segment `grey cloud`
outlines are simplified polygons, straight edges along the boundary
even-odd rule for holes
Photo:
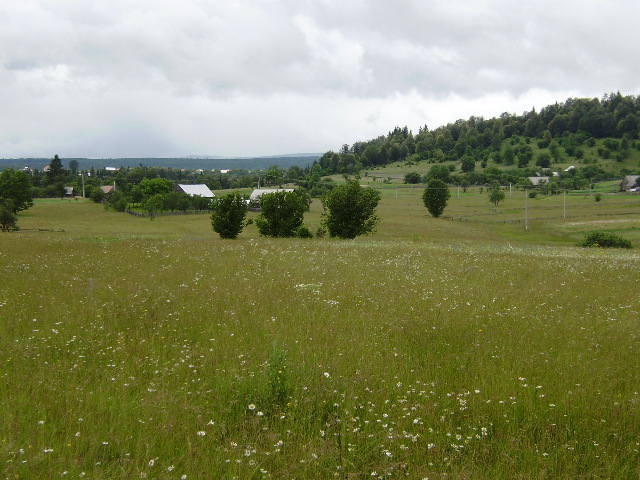
[[[4,65],[5,69],[13,71],[28,70],[37,68],[37,63],[33,61],[20,59],[15,59]]]
[[[260,138],[263,146],[242,146],[240,140],[221,146],[248,125],[259,129],[261,124],[248,122],[246,118],[258,118],[276,132],[280,122],[312,141],[320,136],[326,141],[341,134],[328,124],[338,124],[343,131],[337,145],[357,139],[381,125],[386,129],[409,122],[403,116],[419,121],[420,112],[446,111],[445,104],[455,98],[479,106],[487,97],[512,102],[542,91],[562,102],[568,92],[590,97],[617,90],[632,94],[638,93],[640,78],[632,36],[640,9],[636,2],[588,0],[544,0],[513,3],[509,0],[468,1],[372,0],[235,0],[216,2],[157,0],[108,0],[51,2],[42,0],[9,0],[0,2],[0,102],[10,120],[0,120],[5,137],[0,143],[15,152],[15,139],[31,137],[29,146],[65,136],[88,139],[81,148],[88,148],[93,140],[100,150],[107,147],[98,138],[109,138],[135,152],[151,147],[141,139],[136,147],[123,132],[130,128],[140,138],[152,138],[158,150],[189,152],[194,143],[199,151],[249,149],[289,150],[282,142],[267,146],[274,133]],[[55,125],[45,123],[54,108],[58,113]],[[288,120],[291,113],[305,117],[304,123]],[[496,106],[497,114],[510,109],[507,104]],[[209,137],[203,124],[220,133]],[[306,116],[308,108],[315,108],[315,114]],[[340,125],[337,117],[350,119]],[[459,102],[449,108],[458,112]],[[361,117],[350,112],[359,108]],[[68,144],[81,145],[77,138]]]

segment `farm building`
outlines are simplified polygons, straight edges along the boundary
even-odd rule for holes
[[[177,184],[176,191],[185,193],[191,196],[198,196],[206,198],[214,198],[215,195],[206,185],[202,184],[189,185],[187,184]]]
[[[550,177],[546,176],[541,176],[537,177],[528,177],[529,181],[535,186],[539,186],[543,183],[549,183],[549,181]]]
[[[620,184],[620,191],[636,191],[636,189],[640,188],[640,175],[626,175]]]
[[[269,189],[264,188],[260,189],[255,189],[251,194],[249,200],[250,204],[258,203],[263,195],[273,193],[284,191],[285,192],[293,192],[295,189],[282,189],[284,188],[276,189]]]
[[[101,186],[100,188],[105,195],[108,195],[115,191],[115,185],[104,185],[106,186]]]

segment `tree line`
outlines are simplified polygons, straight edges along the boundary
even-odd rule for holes
[[[534,156],[527,144],[513,145],[504,141],[524,136],[538,142],[539,148],[550,148],[549,156],[535,161],[547,166],[564,152],[579,159],[583,153],[580,146],[597,139],[612,138],[599,154],[606,158],[610,156],[623,157],[631,142],[637,139],[640,128],[640,96],[623,96],[620,92],[604,95],[602,99],[574,98],[542,108],[539,113],[534,109],[519,115],[504,113],[496,118],[487,119],[473,116],[466,120],[461,120],[430,130],[426,124],[415,135],[406,127],[397,127],[385,135],[366,141],[359,141],[350,146],[346,143],[338,152],[328,151],[312,164],[312,170],[318,164],[320,175],[350,174],[396,162],[418,162],[443,163],[449,161],[460,161],[462,173],[474,172],[477,164],[486,165],[491,160],[498,164],[515,165],[523,169],[529,166]]]
[[[322,237],[326,232],[331,237],[350,239],[373,232],[380,219],[375,212],[380,199],[380,193],[370,188],[363,188],[357,180],[350,180],[326,193],[322,198],[324,211],[322,225],[315,234]],[[310,199],[304,189],[296,191],[280,191],[263,195],[260,200],[260,213],[255,223],[261,236],[281,238],[289,237],[312,238],[313,234],[303,223],[304,212],[309,209]],[[237,191],[213,200],[211,220],[213,230],[225,239],[235,239],[249,223],[245,219],[247,211],[247,198]]]

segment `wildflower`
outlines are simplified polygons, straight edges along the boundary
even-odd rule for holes
[[[248,409],[253,411],[253,409],[254,411],[256,407],[255,404],[249,404]]]
[[[197,434],[199,436],[206,436],[206,432],[204,431],[198,431]]]
[[[329,378],[330,376],[331,375],[327,372],[323,372],[325,373],[323,374],[325,378]]]

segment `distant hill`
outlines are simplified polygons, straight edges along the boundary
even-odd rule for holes
[[[286,169],[294,165],[305,167],[310,165],[322,155],[320,154],[306,153],[275,156],[248,158],[221,158],[193,156],[178,158],[116,158],[104,159],[82,158],[62,158],[63,164],[66,168],[71,160],[77,160],[80,169],[87,170],[91,168],[100,169],[108,167],[135,167],[141,164],[148,167],[158,167],[178,169],[193,169],[214,170],[231,169],[266,170],[273,165],[277,165],[282,169]],[[8,159],[0,159],[0,170],[7,168],[19,169],[28,166],[33,169],[41,169],[50,163],[50,158],[12,158]]]

